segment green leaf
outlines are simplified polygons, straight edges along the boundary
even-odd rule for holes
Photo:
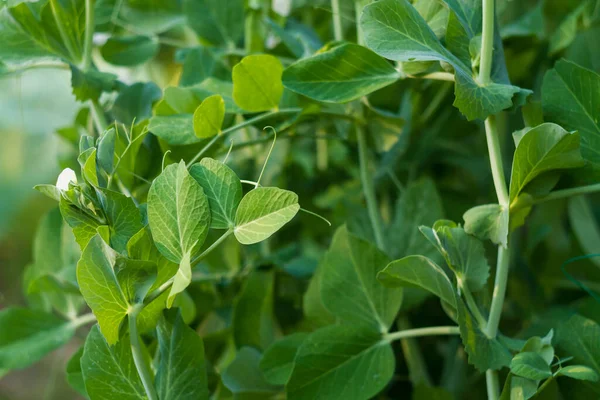
[[[559,369],[556,373],[557,376],[564,376],[579,380],[589,381],[596,382],[599,380],[599,376],[596,371],[586,366],[580,365],[571,365]]]
[[[424,20],[407,0],[382,0],[365,6],[360,22],[366,45],[382,57],[397,61],[442,61],[451,64],[455,71],[455,92],[456,98],[454,104],[469,120],[478,119],[483,119],[513,105],[513,95],[520,94],[523,90],[515,86],[493,82],[485,85],[479,84],[475,79],[469,65],[465,65],[462,61],[443,46]]]
[[[107,189],[98,189],[97,192],[100,203],[110,229],[110,245],[118,252],[125,252],[127,243],[133,235],[143,228],[142,219],[140,212],[131,198],[124,195]]]
[[[64,55],[62,46],[57,49],[50,43],[46,40],[38,41],[26,32],[27,24],[24,28],[10,14],[15,13],[15,9],[20,11],[23,10],[28,11],[23,4],[10,11],[7,9],[0,10],[0,59],[9,63],[24,63],[46,58],[59,57]]]
[[[111,92],[117,90],[120,84],[117,80],[117,75],[92,70],[84,72],[73,65],[71,65],[71,83],[74,95],[77,100],[81,102],[84,102],[88,100],[97,100],[103,92]]]
[[[490,267],[485,256],[485,250],[482,242],[478,239],[466,233],[464,229],[456,226],[452,221],[442,221],[435,222],[433,229],[426,227],[421,227],[421,230],[426,236],[438,249],[445,259],[448,265],[456,275],[460,287],[465,284],[471,291],[477,291],[483,288],[489,276]]]
[[[576,36],[578,28],[578,21],[585,12],[589,4],[588,2],[582,2],[579,6],[564,19],[550,37],[549,48],[548,50],[550,55],[555,55],[566,48],[572,43]]]
[[[235,358],[227,368],[223,371],[222,378],[223,383],[233,394],[233,399],[239,400],[266,399],[264,400],[274,399],[276,395],[280,392],[279,388],[266,382],[261,372],[259,367],[261,355],[256,349],[249,347],[243,347],[237,353]]]
[[[182,160],[180,163],[167,166],[159,176],[153,182],[148,195],[148,218],[153,237],[157,247],[162,254],[172,262],[180,263],[184,256],[189,257],[197,252],[204,242],[210,223],[210,210],[208,200],[202,188],[188,172],[185,164]]]
[[[103,335],[110,346],[116,343],[119,337],[119,330],[121,323],[129,311],[129,304],[119,284],[115,271],[118,255],[113,249],[108,246],[100,236],[96,235],[89,242],[83,252],[77,267],[77,279],[82,295],[96,317]]]
[[[209,395],[205,361],[204,356],[204,347],[203,342],[196,332],[185,324],[179,312],[168,312],[159,324],[158,329],[159,355],[160,359],[156,374],[155,383],[158,395],[161,400],[199,400],[208,399]]]
[[[298,202],[298,196],[293,192],[274,187],[258,187],[247,193],[242,199],[236,213],[234,234],[240,243],[248,245],[260,242],[268,238],[293,218],[300,209]]]
[[[106,341],[96,324],[91,330],[86,340],[83,354],[81,358],[81,370],[84,378],[86,391],[91,399],[104,399],[141,400],[147,399],[133,359],[128,335],[123,336],[116,344],[111,345]]]
[[[285,385],[290,379],[294,366],[294,361],[299,348],[308,336],[308,333],[294,333],[279,340],[272,344],[265,352],[263,357],[260,362],[260,368],[267,382],[276,385]]]
[[[555,64],[555,68],[547,72],[544,78],[542,88],[542,104],[545,118],[561,125],[570,130],[578,130],[581,134],[581,154],[585,159],[594,163],[600,163],[600,121],[598,117],[600,113],[600,75],[592,71],[581,67],[576,64],[566,60],[561,60]]]
[[[463,216],[465,222],[464,227],[465,232],[469,234],[477,237],[482,240],[490,239],[495,244],[501,245],[505,247],[507,246],[509,226],[509,212],[498,204],[488,204],[474,207],[465,212]]]
[[[195,135],[200,138],[208,138],[216,135],[220,133],[225,114],[225,104],[223,98],[219,95],[213,95],[206,98],[194,112],[193,117],[193,127]]]
[[[145,83],[139,82],[121,89],[111,109],[112,113],[119,122],[129,125],[135,120],[140,121],[150,118],[152,114],[152,105],[161,98],[162,93],[159,87],[155,84],[151,82]]]
[[[559,350],[573,357],[573,362],[588,366],[598,372],[600,372],[600,326],[594,321],[578,315],[574,315],[562,324],[558,330],[558,337],[557,341]],[[585,382],[585,385],[590,385],[596,394],[600,393],[600,385],[597,381],[593,384]]]
[[[568,216],[571,227],[583,251],[588,254],[600,254],[600,228],[597,223],[591,206],[585,196],[576,196],[568,200]],[[600,265],[600,259],[594,257],[589,260],[597,265]]]
[[[22,369],[36,362],[50,352],[66,344],[74,335],[76,326],[72,322],[63,320],[49,313],[43,311],[23,308],[9,307],[0,311],[0,370]]]
[[[151,118],[149,122],[148,129],[153,134],[166,142],[167,144],[175,146],[182,146],[197,143],[201,140],[195,136],[193,128],[193,118],[192,114],[179,114],[175,115],[156,115]]]
[[[401,76],[390,63],[367,48],[354,44],[347,43],[335,47],[332,49],[298,61],[284,70],[283,79],[285,87],[296,92],[319,101],[341,103],[354,100],[393,83]]]
[[[386,286],[391,287],[418,287],[431,292],[454,309],[456,309],[456,301],[455,290],[450,280],[442,268],[426,257],[419,255],[410,256],[391,262],[379,273],[377,277],[380,282]]]
[[[195,180],[202,186],[209,202],[211,214],[211,228],[216,229],[229,229],[235,227],[235,217],[238,206],[242,198],[242,187],[239,177],[225,164],[211,158],[204,158],[198,163],[193,165],[190,169],[190,173]]]
[[[95,235],[100,224],[97,219],[93,218],[92,216],[73,205],[63,198],[60,199],[59,207],[61,214],[65,220],[73,230],[76,242],[78,243],[81,249],[84,249],[92,237]]]
[[[244,0],[228,0],[224,1],[214,0],[184,0],[183,4],[184,10],[189,26],[203,39],[214,45],[222,45],[235,46],[243,36],[244,28]]]
[[[575,132],[568,132],[559,126],[551,123],[544,123],[526,132],[518,144],[513,161],[510,188],[510,202],[514,201],[521,192],[537,177],[546,172],[581,167],[584,163],[579,152],[579,134]]]
[[[243,109],[250,112],[256,112],[267,111],[276,108],[278,105],[283,93],[283,88],[282,79],[283,67],[280,61],[275,56],[264,55],[252,55],[244,57],[238,64],[234,66],[232,74],[233,80],[233,97],[237,105]]]
[[[85,384],[81,367],[81,359],[84,351],[84,347],[82,346],[72,355],[67,364],[66,369],[66,379],[70,386],[83,396],[87,398],[87,393],[85,388]]]
[[[402,301],[402,290],[383,287],[377,280],[377,275],[389,262],[389,258],[375,246],[348,233],[346,228],[342,226],[336,233],[321,265],[322,271],[320,286],[322,299],[325,306],[332,314],[340,318],[343,322],[354,326],[358,326],[378,332],[387,332],[396,317]]]
[[[372,398],[384,388],[392,378],[395,367],[395,360],[393,351],[390,344],[382,340],[380,334],[370,330],[364,331],[351,326],[343,325],[333,325],[319,330],[309,335],[300,347],[295,359],[295,366],[286,388],[289,400],[336,399],[358,400]],[[359,379],[352,379],[352,377],[363,377]]]
[[[248,277],[235,301],[234,306],[232,319],[233,331],[233,337],[237,347],[250,346],[259,349],[265,349],[274,341],[274,326],[275,322],[273,317],[274,275],[272,271],[253,271]]]
[[[511,372],[516,375],[525,378],[537,381],[548,378],[553,375],[549,366],[543,358],[538,354],[534,352],[521,352],[514,356],[510,365]]]
[[[100,52],[105,61],[111,64],[121,66],[134,66],[145,63],[155,57],[158,52],[160,46],[157,40],[150,37],[138,35],[132,36],[113,36],[108,39],[105,44],[101,47]]]
[[[431,179],[424,179],[409,185],[396,204],[394,218],[388,228],[386,235],[388,239],[388,248],[392,249],[390,255],[395,258],[402,257],[413,254],[418,254],[431,257],[435,254],[435,249],[419,231],[419,225],[431,225],[437,220],[441,219],[443,215],[442,203],[434,183]]]

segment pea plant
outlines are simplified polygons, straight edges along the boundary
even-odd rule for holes
[[[70,70],[72,90],[81,107],[71,125],[59,129],[61,173],[55,185],[41,184],[35,189],[59,203],[42,220],[35,236],[33,261],[22,273],[26,307],[11,306],[0,311],[0,375],[29,366],[77,336],[86,338],[66,366],[66,379],[75,391],[89,399],[414,399],[591,399],[600,397],[600,316],[597,291],[600,236],[593,193],[600,191],[600,47],[600,1],[391,0],[323,1],[208,0],[6,0],[0,3],[0,75],[9,77],[37,67]]]

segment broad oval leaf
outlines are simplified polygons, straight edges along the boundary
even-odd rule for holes
[[[137,35],[135,36],[114,36],[108,39],[106,43],[101,47],[100,52],[105,61],[111,64],[121,66],[133,66],[144,63],[153,58],[158,52],[160,46],[158,41],[150,37]]]
[[[335,234],[331,245],[321,265],[322,271],[320,285],[321,297],[326,308],[345,323],[370,329],[376,332],[387,332],[396,317],[402,301],[402,290],[383,287],[377,279],[377,275],[390,261],[388,257],[375,246],[350,234],[345,227],[341,227]]]
[[[211,214],[211,228],[218,229],[226,229],[235,227],[235,217],[238,206],[242,198],[242,188],[240,180],[233,170],[223,163],[211,158],[204,158],[198,163],[193,165],[190,170],[190,173],[203,188],[209,202]]]
[[[210,210],[208,200],[202,188],[188,172],[185,164],[182,160],[180,163],[167,166],[161,174],[153,182],[148,195],[148,218],[153,238],[159,251],[172,262],[180,263],[185,254],[194,254],[203,244],[207,234],[210,223]]]
[[[195,135],[200,138],[208,138],[216,135],[220,133],[225,114],[225,104],[223,98],[219,95],[212,95],[203,100],[193,114],[193,127]]]
[[[10,307],[0,311],[0,370],[7,370],[25,368],[36,362],[50,352],[66,344],[74,336],[76,327],[72,322],[61,319],[50,313],[38,310]]]
[[[287,68],[283,74],[283,83],[289,89],[306,96],[320,101],[341,103],[346,102],[359,98],[396,81],[401,76],[389,62],[365,47],[354,44],[346,43],[332,49],[298,61]]]
[[[561,368],[555,373],[559,376],[566,376],[574,379],[581,380],[596,382],[599,380],[598,372],[589,367],[581,365],[572,365]]]
[[[292,373],[294,366],[294,361],[299,348],[308,336],[308,333],[299,332],[284,337],[271,345],[264,353],[263,357],[260,362],[260,368],[266,380],[270,383],[276,385],[286,385]]]
[[[509,227],[509,211],[499,204],[489,204],[474,207],[466,211],[463,216],[465,222],[464,229],[468,234],[473,235],[483,240],[488,239],[496,244],[500,244],[506,248],[507,244]]]
[[[158,396],[162,400],[207,400],[209,396],[203,341],[196,332],[185,324],[179,311],[166,312],[164,318],[158,323],[158,337],[160,361],[157,369],[155,381]]]
[[[537,177],[546,172],[580,167],[585,164],[581,157],[579,146],[579,134],[575,132],[569,132],[554,123],[545,123],[527,131],[520,140],[514,155],[510,186],[510,202],[514,201],[524,188]]]
[[[134,400],[143,400],[147,399],[144,389],[136,368],[132,354],[128,335],[124,336],[116,344],[111,345],[106,341],[97,325],[94,325],[89,333],[85,342],[84,351],[80,361],[82,374],[84,379],[86,392],[91,399],[107,400],[111,399]]]
[[[596,163],[600,163],[600,118],[600,76],[596,72],[583,68],[572,62],[565,60],[561,60],[556,63],[554,68],[545,74],[542,87],[542,103],[544,115],[547,119],[558,123],[570,130],[578,130],[581,134],[581,153],[586,160]]]
[[[333,325],[319,330],[309,335],[300,347],[295,359],[295,365],[290,379],[286,387],[289,400],[337,399],[356,400],[362,400],[371,398],[384,388],[392,378],[395,366],[395,359],[391,345],[387,342],[382,340],[377,332],[360,330],[354,327],[345,325]],[[361,377],[357,379],[349,379],[349,377]]]
[[[77,267],[77,279],[82,295],[96,317],[103,335],[110,345],[116,343],[119,337],[119,328],[129,309],[129,304],[119,284],[115,271],[115,267],[118,255],[113,249],[104,242],[100,235],[96,235],[89,242],[83,252]]]
[[[233,97],[236,104],[243,109],[250,112],[256,112],[267,111],[276,108],[278,105],[283,93],[283,88],[282,79],[283,67],[280,61],[275,56],[261,54],[259,55],[252,55],[244,57],[238,64],[234,66],[232,74],[233,82]]]
[[[236,213],[234,235],[240,243],[248,245],[260,242],[268,238],[293,218],[299,210],[298,197],[294,192],[274,187],[258,187],[247,193],[242,199]]]
[[[543,358],[538,354],[534,352],[521,352],[514,356],[511,362],[510,367],[512,373],[518,376],[538,381],[544,379],[549,378],[552,374],[549,366]]]

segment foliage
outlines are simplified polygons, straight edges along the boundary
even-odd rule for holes
[[[42,0],[0,2],[0,76],[19,74],[30,68],[60,67],[71,71],[72,92],[82,108],[71,125],[57,131],[72,156],[59,159],[63,171],[55,185],[41,184],[35,188],[58,203],[38,226],[32,262],[22,274],[27,305],[0,310],[0,373],[25,368],[66,343],[80,330],[88,337],[66,366],[66,377],[73,389],[89,399],[365,399],[375,398],[464,399],[597,398],[600,394],[600,317],[595,290],[599,276],[593,260],[560,267],[568,259],[599,248],[598,208],[592,193],[600,191],[600,67],[596,37],[600,28],[600,0],[500,2],[489,0],[391,0],[344,2],[201,0],[166,1]]]

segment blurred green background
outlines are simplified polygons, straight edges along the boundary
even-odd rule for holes
[[[0,78],[0,309],[12,305],[26,305],[22,293],[22,272],[31,259],[32,239],[40,217],[56,203],[34,190],[33,186],[39,183],[54,183],[59,172],[57,156],[61,150],[61,138],[54,133],[56,129],[71,122],[77,109],[77,105],[71,93],[69,72],[65,70],[30,70],[20,75]],[[68,386],[62,372],[71,354],[84,340],[76,337],[70,345],[50,354],[40,363],[26,370],[16,371],[3,375],[0,370],[0,400],[75,399],[76,395]]]

